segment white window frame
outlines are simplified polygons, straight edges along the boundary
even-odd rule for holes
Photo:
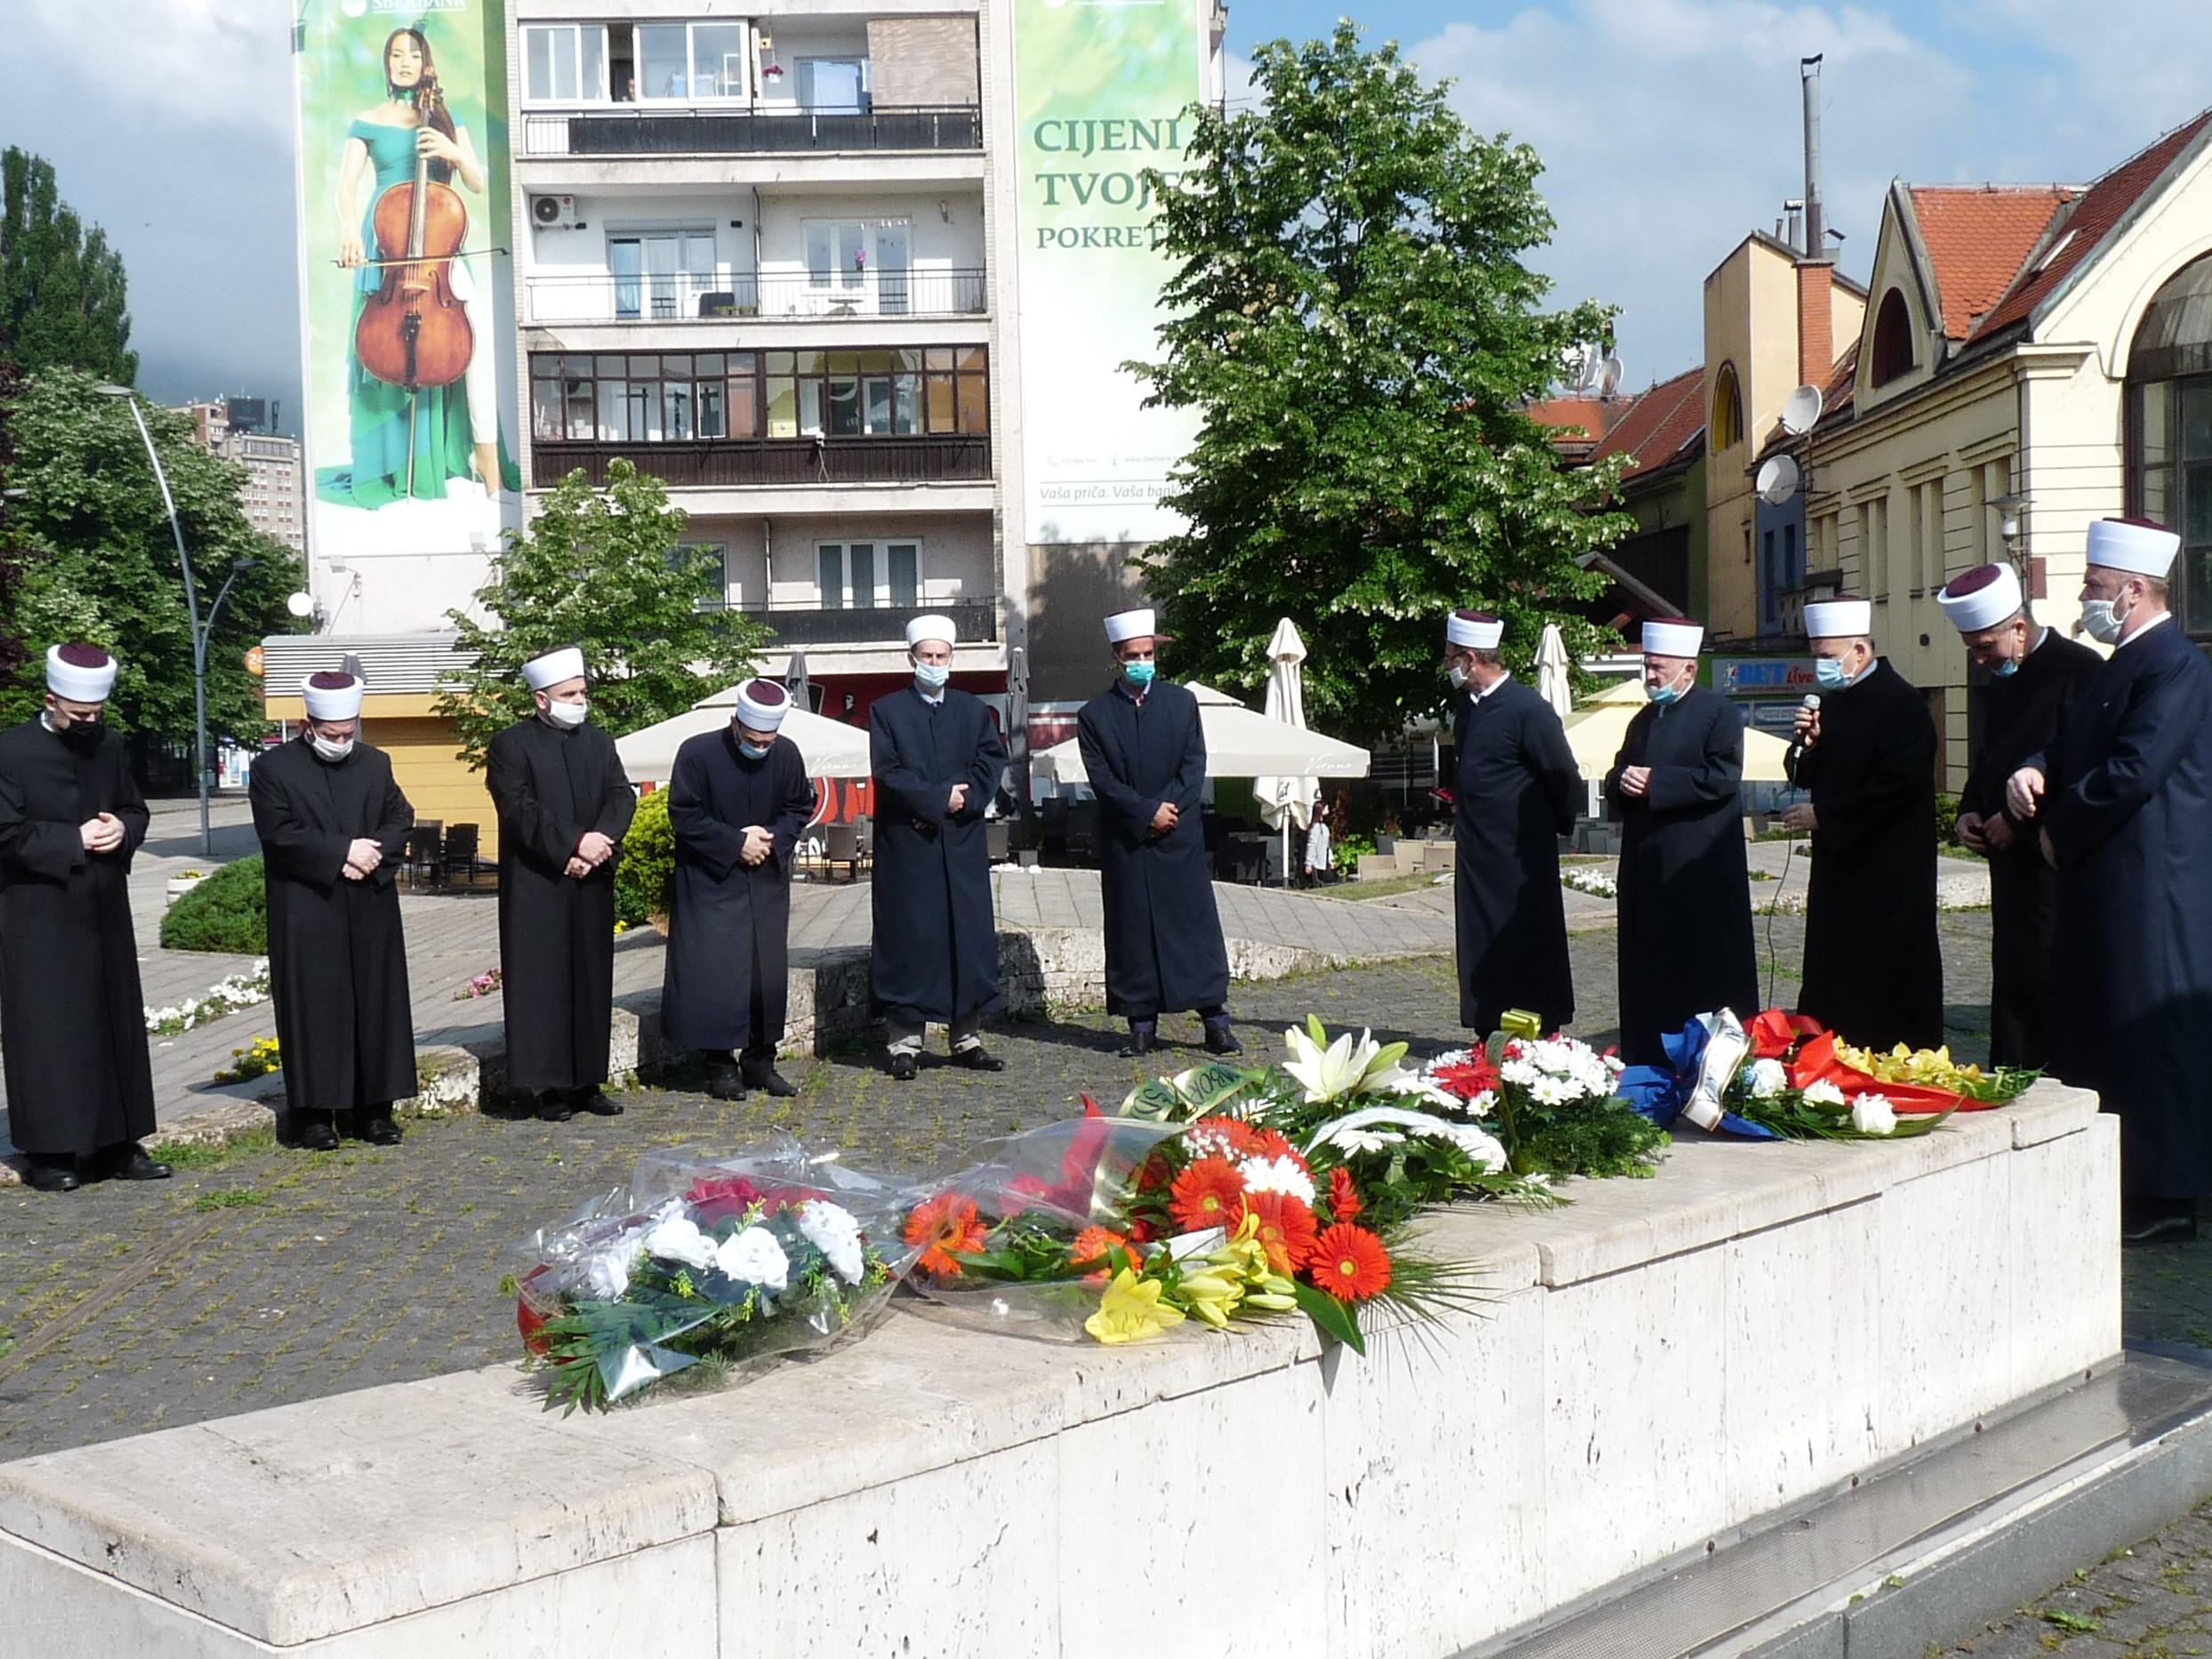
[[[688,20],[671,18],[641,18],[628,25],[631,29],[630,64],[639,81],[638,105],[655,104],[669,107],[704,104],[720,107],[757,101],[756,34],[743,20],[719,18]],[[689,90],[682,96],[670,96],[649,90],[641,68],[641,50],[636,30],[648,27],[682,28],[684,31],[684,74],[688,90],[691,84],[698,51],[696,31],[702,26],[741,30],[739,52],[721,54],[726,69],[734,58],[740,70],[740,85],[736,92],[699,94]]]
[[[610,30],[604,23],[553,21],[521,24],[521,77],[525,105],[561,106],[583,103],[606,103],[610,101]],[[572,99],[533,93],[529,85],[531,68],[531,35],[535,32],[567,35],[570,67],[579,90]],[[587,90],[582,72],[582,43],[585,30],[598,31],[600,45],[597,89]]]
[[[854,535],[814,542],[813,573],[817,608],[888,610],[907,602],[892,598],[890,582],[890,551],[895,547],[912,547],[914,557],[914,605],[928,604],[925,542],[921,536],[896,535]],[[849,549],[857,543],[875,550],[874,572],[871,601],[865,605],[856,602],[851,592]],[[824,555],[833,551],[838,558],[840,586],[835,605],[820,584]]]

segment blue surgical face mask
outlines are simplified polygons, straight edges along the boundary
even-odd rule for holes
[[[1154,681],[1157,666],[1154,662],[1137,661],[1123,664],[1122,670],[1124,676],[1132,687],[1142,690]]]
[[[741,738],[737,741],[741,754],[747,760],[756,761],[765,759],[770,752],[769,746],[758,746]]]
[[[2020,664],[2017,660],[2007,660],[1992,665],[1991,672],[1996,678],[2010,678],[2018,672]]]
[[[914,666],[914,676],[921,684],[932,689],[941,689],[948,682],[950,672],[949,665],[917,662]]]
[[[1826,657],[1815,658],[1815,672],[1818,684],[1825,690],[1839,690],[1847,687],[1851,677],[1838,660]]]
[[[1663,706],[1677,701],[1684,694],[1685,688],[1677,680],[1656,685],[1645,683],[1645,693],[1649,703]]]

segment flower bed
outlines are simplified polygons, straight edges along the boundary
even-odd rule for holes
[[[268,1002],[270,996],[269,960],[261,957],[247,972],[229,975],[209,988],[203,997],[189,998],[182,1003],[158,1008],[148,1007],[143,1011],[148,1033],[160,1035],[176,1035],[191,1030],[242,1009]]]
[[[1613,898],[1618,897],[1618,885],[1614,879],[1595,871],[1570,868],[1561,872],[1561,884],[1570,890],[1602,898]]]

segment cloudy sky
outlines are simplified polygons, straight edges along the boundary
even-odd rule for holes
[[[1453,103],[1479,131],[1508,132],[1540,150],[1558,231],[1540,261],[1564,297],[1597,296],[1621,308],[1621,346],[1631,386],[1647,383],[1697,359],[1702,276],[1749,228],[1770,225],[1801,177],[1797,60],[1822,52],[1829,222],[1846,232],[1844,270],[1863,277],[1886,181],[2086,181],[2212,101],[2212,62],[2200,51],[2202,0],[1877,0],[1859,5],[1789,5],[1747,0],[1374,0],[1355,13],[1371,42],[1396,38],[1427,75],[1453,80]],[[298,393],[288,25],[298,0],[6,0],[12,27],[0,33],[0,143],[28,146],[56,163],[66,198],[108,230],[127,259],[143,385],[165,399],[244,389],[283,399],[289,425]],[[1231,47],[1246,55],[1264,38],[1323,33],[1344,8],[1339,0],[1240,0],[1231,7]]]

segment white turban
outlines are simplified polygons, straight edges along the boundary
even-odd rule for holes
[[[924,640],[942,640],[949,647],[957,644],[957,630],[952,619],[943,615],[932,614],[917,616],[908,623],[905,631],[905,640],[910,649]]]
[[[552,686],[585,675],[584,658],[579,647],[552,648],[525,662],[522,672],[532,691],[547,690]]]
[[[302,694],[308,717],[315,721],[342,721],[358,718],[365,693],[365,682],[358,677],[343,672],[326,672],[310,675],[303,684]]]
[[[104,703],[111,693],[118,671],[115,659],[96,648],[79,644],[50,647],[45,658],[45,681],[48,690],[60,698],[79,703]]]
[[[1129,609],[1109,615],[1103,620],[1108,643],[1118,644],[1132,638],[1157,636],[1155,612],[1152,608]]]
[[[2017,575],[2009,564],[1992,563],[1980,566],[1952,579],[1935,595],[1940,608],[1961,635],[1992,628],[2010,619],[2023,608],[2023,592]]]
[[[1495,650],[1502,640],[1503,621],[1500,618],[1468,610],[1455,610],[1447,619],[1447,643],[1451,646],[1479,650]]]
[[[790,696],[784,687],[770,680],[756,678],[739,687],[737,694],[737,719],[742,725],[756,731],[773,731],[779,729],[791,707]]]
[[[1641,645],[1644,652],[1657,656],[1678,657],[1696,657],[1701,651],[1704,632],[1703,625],[1686,619],[1673,618],[1659,620],[1647,620],[1642,624]]]
[[[2089,564],[2165,581],[2180,544],[2179,535],[2145,521],[2106,519],[2094,521],[2087,527],[2087,560]]]
[[[1805,627],[1807,639],[1870,637],[1871,632],[1871,600],[1854,598],[1839,598],[1829,600],[1807,603],[1805,608]]]

